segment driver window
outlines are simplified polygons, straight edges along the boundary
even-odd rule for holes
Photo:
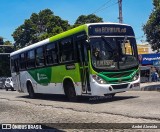
[[[95,42],[92,48],[93,50],[92,51],[93,57],[97,60],[109,60],[110,56],[110,55],[109,51],[108,51],[106,46],[104,42],[100,41],[96,41],[98,42]]]

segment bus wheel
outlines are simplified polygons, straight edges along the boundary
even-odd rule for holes
[[[77,98],[74,86],[72,82],[67,82],[64,84],[64,88],[65,94],[69,100],[70,101],[76,102],[77,100]]]
[[[33,99],[37,96],[35,94],[32,86],[30,82],[29,84],[28,82],[27,87],[29,95],[30,98]]]
[[[9,88],[5,87],[6,91],[8,91],[8,89]]]

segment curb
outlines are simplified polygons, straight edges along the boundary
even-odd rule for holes
[[[159,84],[155,83],[144,83],[146,84],[141,84],[140,87],[141,91],[160,91],[160,84],[158,83]]]

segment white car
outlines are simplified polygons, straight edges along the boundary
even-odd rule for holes
[[[10,77],[6,79],[5,84],[5,88],[7,92],[9,88],[10,89],[13,91],[14,91],[12,79],[11,77]]]

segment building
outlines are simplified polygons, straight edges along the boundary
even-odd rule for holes
[[[154,53],[156,52],[152,51],[151,45],[147,43],[143,44],[137,44],[138,52],[138,54],[147,54]]]

